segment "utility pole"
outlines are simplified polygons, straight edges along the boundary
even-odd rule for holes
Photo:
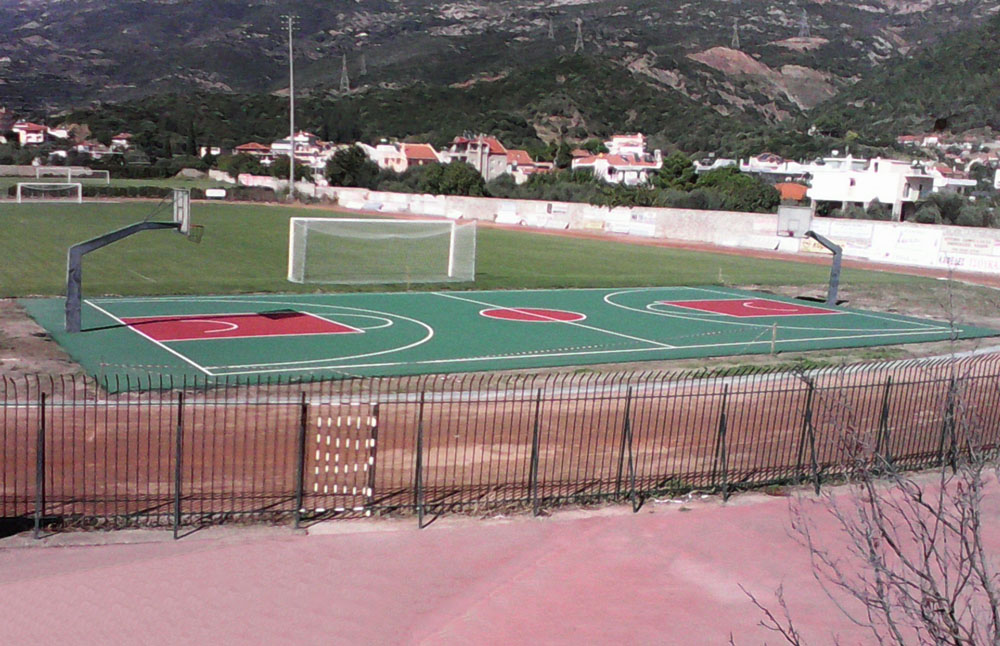
[[[285,17],[287,21],[288,41],[289,79],[289,121],[290,125],[289,178],[289,201],[294,201],[295,197],[295,135],[294,72],[293,45],[293,29],[295,16],[289,15]]]
[[[734,19],[733,26],[733,32],[731,42],[731,48],[735,50],[740,50],[739,24],[737,19]]]
[[[798,37],[803,38],[810,37],[810,31],[807,12],[804,7],[799,21],[799,26]]]
[[[577,28],[577,33],[573,51],[575,53],[581,52],[584,48],[584,44],[582,32],[582,24],[583,22],[581,18],[577,17],[575,21]]]
[[[345,53],[342,58],[342,70],[340,82],[340,92],[348,92],[350,89],[350,82],[348,74],[348,70],[347,57]]]

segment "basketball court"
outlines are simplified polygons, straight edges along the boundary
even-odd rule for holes
[[[709,286],[697,287],[500,291],[448,291],[290,295],[99,298],[84,300],[81,333],[69,334],[63,329],[63,299],[25,299],[23,306],[89,373],[110,376],[146,368],[151,372],[200,378],[274,376],[297,378],[380,376],[537,368],[871,346],[999,335],[993,330],[825,305],[759,293]]]

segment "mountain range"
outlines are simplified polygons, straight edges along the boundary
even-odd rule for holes
[[[815,0],[773,2],[766,0],[598,0],[433,2],[429,0],[301,0],[297,2],[212,0],[0,0],[0,95],[0,106],[47,113],[124,102],[146,102],[162,96],[288,96],[286,15],[295,14],[296,93],[317,103],[364,111],[397,104],[413,109],[413,95],[442,97],[488,111],[492,101],[502,118],[524,119],[540,137],[575,128],[591,135],[606,127],[649,124],[656,116],[635,114],[638,108],[658,110],[667,116],[710,114],[701,121],[714,128],[716,120],[745,129],[794,123],[820,115],[849,127],[857,114],[874,123],[872,95],[906,74],[933,77],[944,71],[936,57],[942,48],[961,58],[965,33],[994,27],[1000,0]],[[598,76],[602,83],[588,91],[596,101],[613,102],[621,114],[604,105],[601,120],[590,118],[583,100],[559,101],[567,80],[580,72]],[[952,58],[961,73],[979,74],[979,92],[986,92],[997,74],[987,69],[992,51],[974,69]],[[893,114],[910,128],[935,122],[933,114]],[[959,124],[982,127],[992,104]],[[918,95],[925,90],[903,78],[900,89]],[[531,109],[510,104],[510,95],[524,97]],[[416,124],[403,136],[427,130]],[[629,96],[640,95],[636,106],[629,105]],[[931,96],[920,108],[935,107]],[[543,91],[556,93],[547,103]]]

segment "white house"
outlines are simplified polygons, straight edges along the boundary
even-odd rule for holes
[[[934,164],[928,169],[929,174],[933,176],[933,192],[946,192],[964,194],[977,186],[977,181],[969,178],[967,173],[955,170],[943,164]]]
[[[844,206],[853,204],[866,207],[876,200],[881,203],[891,205],[894,219],[900,220],[912,210],[916,202],[929,196],[933,190],[934,178],[921,163],[879,158],[869,159],[854,158],[849,155],[845,157],[830,157],[809,165],[809,171],[812,177],[807,194],[814,204],[819,201],[841,202]]]
[[[46,126],[24,121],[18,121],[13,125],[12,130],[19,136],[19,142],[21,146],[30,145],[37,145],[45,142],[48,129]]]
[[[639,132],[634,134],[612,135],[611,139],[604,142],[610,154],[614,155],[633,156],[639,156],[641,157],[646,155],[646,139],[644,135]]]
[[[111,146],[112,150],[121,151],[129,150],[131,147],[131,143],[132,135],[129,133],[119,133],[111,138]]]
[[[652,158],[648,156],[613,154],[609,153],[576,158],[572,160],[571,169],[591,169],[595,177],[609,183],[620,183],[630,186],[634,186],[648,183],[651,175],[657,172],[662,166],[662,155],[658,149]]]

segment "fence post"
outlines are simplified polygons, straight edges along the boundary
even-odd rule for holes
[[[814,490],[817,495],[820,493],[820,480],[819,469],[816,454],[814,426],[812,422],[813,412],[813,402],[815,387],[812,380],[807,380],[808,388],[806,407],[803,418],[802,438],[808,438],[810,454],[811,469],[813,480]],[[800,457],[802,443],[800,439]]]
[[[299,529],[302,518],[303,506],[304,470],[305,454],[306,432],[308,422],[308,411],[307,394],[302,391],[300,401],[300,414],[296,448],[296,465],[294,507],[294,528]]]
[[[541,513],[538,498],[538,481],[539,451],[540,413],[542,398],[542,389],[538,388],[537,393],[534,417],[532,443],[529,467],[529,494],[532,504],[533,515],[537,516]]]
[[[371,509],[375,503],[374,491],[376,482],[376,477],[378,429],[380,414],[380,404],[374,403],[372,410],[370,432],[370,451],[367,484],[368,489],[367,506],[366,515],[370,515]]]
[[[952,468],[955,468],[955,457],[954,445],[955,441],[954,430],[954,413],[956,389],[956,382],[953,375],[949,381],[945,412],[940,435],[939,444],[939,467],[945,466],[945,448],[946,438],[950,437],[953,447],[948,451],[949,455],[948,459]]]
[[[178,392],[177,408],[176,445],[174,482],[174,503],[173,536],[175,540],[179,538],[179,530],[181,522],[182,512],[181,502],[182,498],[182,470],[183,434],[184,392]]]
[[[425,392],[422,390],[420,398],[417,429],[416,448],[415,474],[414,493],[414,503],[417,511],[418,519],[418,527],[422,529],[424,526],[424,501],[422,463],[423,435],[423,431],[425,400]]]
[[[715,453],[715,464],[714,473],[716,477],[721,473],[722,479],[721,488],[724,500],[728,501],[729,496],[728,479],[727,427],[728,423],[727,407],[728,403],[729,385],[725,383],[724,387],[723,396],[719,419]],[[713,487],[716,483],[717,482],[713,482]]]
[[[893,380],[891,374],[887,379],[884,389],[880,418],[878,439],[876,443],[876,455],[881,454],[885,463],[891,468],[893,465],[893,457],[891,451],[891,434],[889,426],[889,411],[890,393]]]
[[[46,422],[46,394],[43,390],[40,394],[39,407],[39,425],[36,444],[36,493],[33,537],[37,539],[41,538],[41,527],[44,515],[45,499],[45,444]]]
[[[629,417],[632,393],[632,388],[630,385],[627,390],[623,423],[623,429],[618,461],[615,488],[615,497],[618,498],[621,494],[621,489],[625,459],[625,454],[629,440],[628,436],[630,429],[630,421]]]
[[[630,495],[633,511],[636,514],[642,506],[642,502],[639,497],[636,490],[636,470],[635,458],[633,448],[633,430],[631,422],[631,416],[630,405],[631,401],[632,387],[629,387],[626,405],[626,432],[628,443],[628,458]]]

